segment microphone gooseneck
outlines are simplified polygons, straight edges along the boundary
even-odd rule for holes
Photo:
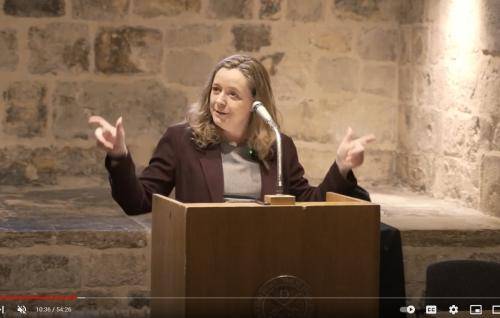
[[[260,101],[255,101],[252,105],[252,111],[258,114],[273,130],[276,136],[277,154],[277,194],[283,194],[283,187],[282,164],[282,150],[281,135],[279,131],[278,127],[265,107]]]

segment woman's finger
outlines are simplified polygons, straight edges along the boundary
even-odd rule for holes
[[[117,121],[116,124],[116,135],[115,133],[116,139],[116,143],[119,145],[124,145],[125,143],[124,138],[125,140],[125,131],[123,125],[123,120],[121,116],[120,116]]]
[[[103,129],[102,127],[98,127],[95,131],[95,136],[97,140],[105,146],[108,150],[112,150],[113,148],[113,144],[105,139],[103,135]]]
[[[370,135],[366,135],[359,138],[357,140],[364,146],[369,143],[375,141],[373,140],[377,140],[376,139],[374,134],[368,134]]]
[[[346,143],[350,142],[353,138],[353,131],[351,127],[349,126],[347,129],[346,134],[343,139],[342,142],[343,143],[345,142]]]
[[[103,118],[101,116],[93,115],[95,116],[90,116],[88,122],[90,124],[97,124],[106,129],[111,131],[115,128],[112,125]]]
[[[114,144],[115,143],[115,139],[116,139],[114,134],[111,131],[103,129],[103,137],[108,141]]]

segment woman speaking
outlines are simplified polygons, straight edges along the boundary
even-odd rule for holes
[[[160,140],[148,165],[137,178],[132,157],[126,146],[124,125],[121,116],[114,126],[100,116],[90,116],[89,123],[98,125],[95,131],[98,146],[107,152],[105,165],[109,173],[113,197],[127,214],[138,214],[151,211],[153,193],[168,195],[175,188],[175,199],[184,202],[222,202],[230,198],[262,200],[265,194],[276,194],[277,160],[276,137],[271,127],[251,109],[253,102],[260,101],[277,124],[277,111],[267,71],[259,61],[249,56],[234,55],[221,60],[213,70],[197,104],[188,111],[185,122],[169,127]],[[357,184],[352,169],[362,165],[365,145],[374,139],[373,135],[355,138],[350,127],[338,148],[336,158],[323,180],[317,187],[311,186],[304,177],[304,169],[299,162],[296,148],[291,138],[281,133],[283,159],[282,163],[283,193],[296,196],[297,201],[323,201],[328,191],[369,200],[369,194]]]

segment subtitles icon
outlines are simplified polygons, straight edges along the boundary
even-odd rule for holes
[[[427,305],[425,309],[425,313],[428,314],[437,314],[437,306],[435,305]]]
[[[470,315],[482,315],[482,305],[470,305]]]

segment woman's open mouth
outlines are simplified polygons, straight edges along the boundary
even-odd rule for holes
[[[220,115],[226,115],[228,114],[217,110],[215,110],[216,113]]]

